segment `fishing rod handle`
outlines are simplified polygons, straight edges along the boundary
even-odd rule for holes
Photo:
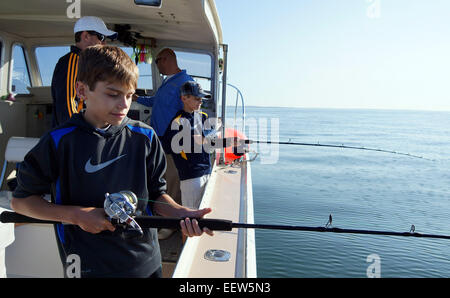
[[[185,218],[177,218],[154,216],[137,216],[133,219],[143,228],[157,228],[180,229],[180,221]],[[42,220],[30,217],[16,213],[16,212],[5,211],[0,214],[0,222],[5,223],[29,223],[52,224],[60,224],[60,222],[46,220]],[[215,219],[195,218],[198,222],[200,228],[202,229],[205,227],[211,230],[218,231],[232,231],[232,222],[228,220]],[[194,219],[192,217],[191,221]]]
[[[30,217],[14,212],[7,211],[3,211],[0,215],[0,222],[3,223],[31,223],[52,224],[57,224],[60,222],[46,220],[42,220]]]
[[[177,218],[154,216],[136,216],[135,219],[141,227],[154,228],[154,227],[172,229],[180,229],[180,221],[185,218]],[[205,227],[210,230],[219,231],[231,231],[233,227],[232,221],[228,220],[217,219],[199,218],[195,218],[199,226],[202,230]],[[189,220],[194,220],[194,217]]]

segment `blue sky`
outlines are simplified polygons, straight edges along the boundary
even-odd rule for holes
[[[216,0],[223,31],[224,42],[229,45],[228,82],[239,87],[243,93],[247,105],[298,107],[402,109],[433,110],[450,110],[450,1],[446,0]]]

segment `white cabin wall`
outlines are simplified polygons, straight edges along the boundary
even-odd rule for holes
[[[15,136],[26,136],[27,118],[26,120],[27,108],[26,103],[0,100],[0,165],[3,165],[4,161],[6,145],[10,137]],[[7,95],[10,91],[11,69],[11,58],[13,45],[21,41],[19,36],[13,35],[6,32],[0,31],[0,37],[3,43],[1,67],[0,72],[0,96]],[[5,176],[8,177],[9,173],[14,169],[14,165],[9,165]]]
[[[8,34],[4,32],[0,31],[0,38],[2,42],[2,54],[1,59],[0,82],[0,96],[7,95],[8,91],[8,84],[10,64],[11,53],[12,47],[12,43],[11,36]]]

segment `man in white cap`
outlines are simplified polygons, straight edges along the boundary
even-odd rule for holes
[[[70,52],[59,59],[54,71],[53,75],[51,88],[53,100],[53,119],[52,126],[55,127],[64,123],[76,113],[80,112],[83,107],[83,103],[76,95],[75,85],[77,73],[79,56],[80,52],[89,46],[106,43],[106,37],[113,39],[117,38],[117,33],[108,29],[104,23],[100,18],[92,16],[86,16],[79,19],[74,26],[75,42],[75,46],[71,46]]]

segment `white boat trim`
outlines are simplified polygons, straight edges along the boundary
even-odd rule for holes
[[[201,237],[189,238],[184,247],[177,265],[174,272],[173,277],[212,277],[216,278],[233,277],[241,278],[244,277],[257,278],[255,239],[254,229],[234,229],[230,232],[215,232],[215,236],[212,238],[206,235]],[[250,163],[245,161],[234,166],[222,166],[215,165],[210,180],[207,185],[203,199],[200,208],[210,207],[213,208],[213,212],[204,217],[218,218],[230,220],[234,222],[239,222],[254,223],[253,210],[253,204]],[[213,262],[206,260],[204,256],[207,251],[212,249],[217,249],[229,252],[231,256],[230,260],[226,263]],[[236,180],[240,180],[240,190],[229,190],[229,185],[236,185]],[[227,196],[218,196],[217,193],[228,192]],[[199,268],[206,269],[205,273],[192,268]],[[235,195],[239,195],[240,199],[236,200]],[[215,266],[215,270],[206,270]],[[241,210],[239,214],[234,210]],[[229,201],[225,198],[231,198]],[[248,153],[246,158],[249,158]]]
[[[247,229],[246,255],[246,278],[256,278],[257,276],[256,248],[255,233],[255,229]],[[253,193],[253,189],[251,167],[249,162],[247,162],[247,184],[247,218],[246,222],[249,224],[254,224],[254,214]],[[247,152],[246,157],[246,161],[251,160],[249,155]]]
[[[185,243],[174,271],[173,277],[177,278],[184,277],[188,276],[189,270],[192,265],[193,259],[189,257],[193,255],[197,248],[200,237],[195,237],[193,238],[188,238]],[[216,174],[216,165],[214,165],[211,174],[211,176],[207,184],[202,200],[200,204],[199,209],[205,208],[211,206],[211,202],[214,185],[216,184],[217,175]]]
[[[184,247],[174,273],[173,277],[217,278],[234,277],[246,277],[242,270],[236,271],[236,269],[246,265],[244,264],[246,251],[242,245],[239,245],[239,240],[243,243],[243,238],[239,239],[239,232],[236,228],[231,231],[214,231],[215,235],[211,237],[207,235],[188,239]],[[226,165],[215,165],[211,174],[211,179],[208,183],[200,208],[208,207],[212,208],[212,212],[204,217],[207,218],[217,218],[230,220],[238,223],[240,215],[239,213],[241,201],[242,187],[237,188],[232,186],[240,185],[243,166],[233,167]],[[228,262],[215,262],[206,260],[204,256],[207,251],[212,250],[222,250],[230,253],[231,257]]]
[[[223,43],[222,38],[222,31],[221,27],[220,20],[218,17],[218,13],[215,4],[213,0],[210,0],[203,2],[204,4],[205,13],[208,20],[208,24],[213,32],[215,37],[216,41],[217,44],[221,44]]]

